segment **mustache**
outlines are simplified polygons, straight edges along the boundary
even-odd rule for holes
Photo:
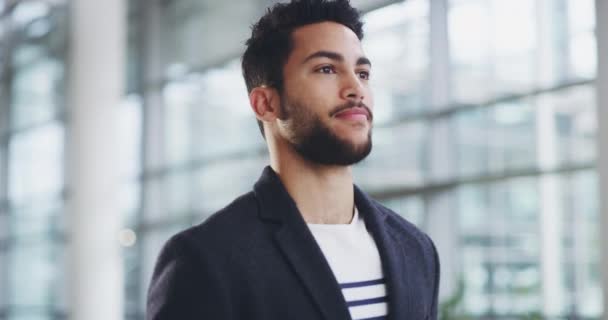
[[[346,103],[335,108],[330,112],[330,116],[334,116],[334,115],[343,111],[347,109],[353,108],[357,108],[356,107],[365,109],[368,113],[369,115],[370,121],[373,120],[373,113],[367,105],[361,101],[358,102],[350,101]]]

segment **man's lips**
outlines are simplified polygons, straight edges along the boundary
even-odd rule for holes
[[[354,119],[368,119],[370,118],[370,114],[367,110],[367,109],[359,107],[352,107],[354,108],[349,108],[342,111],[336,114],[335,116],[339,118]]]

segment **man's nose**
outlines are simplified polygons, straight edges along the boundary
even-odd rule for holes
[[[347,100],[351,100],[362,101],[365,97],[365,91],[362,83],[360,78],[355,74],[351,74],[353,75],[346,76],[343,82],[341,93],[341,98]]]

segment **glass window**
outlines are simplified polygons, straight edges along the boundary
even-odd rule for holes
[[[11,14],[13,22],[20,26],[24,26],[29,24],[38,19],[41,19],[49,15],[51,9],[49,3],[42,1],[28,1],[26,2],[22,2],[17,4],[13,10]]]
[[[249,37],[253,17],[263,14],[264,6],[254,2],[213,2],[193,0],[167,2],[161,12],[160,27],[162,31],[159,35],[161,44],[160,48],[163,59],[163,68],[169,76],[174,68],[190,70],[199,70],[235,58],[241,54],[243,49],[243,41]]]
[[[488,110],[489,114],[489,121],[487,134],[489,155],[488,162],[488,167],[491,172],[503,172],[508,170],[529,168],[535,166],[536,160],[536,146],[535,131],[536,127],[534,114],[530,100],[517,100],[515,101],[500,103],[494,105]]]
[[[0,46],[2,50],[2,101],[0,108],[0,319],[63,319],[67,308],[66,295],[67,279],[65,275],[65,246],[63,239],[66,223],[64,216],[64,128],[62,112],[65,105],[65,75],[64,56],[66,49],[67,10],[63,2],[35,1],[19,1],[7,6],[5,1],[0,1],[0,10],[4,13],[0,19]]]
[[[362,162],[353,168],[355,179],[367,192],[380,192],[387,189],[408,186],[421,186],[425,178],[427,170],[424,157],[428,146],[428,128],[425,122],[417,122],[391,127],[384,127],[374,128],[372,153]]]
[[[65,227],[63,206],[62,208],[62,198],[51,197],[53,198],[38,198],[27,204],[11,208],[11,222],[10,227],[12,236],[20,238],[37,237],[44,235],[56,234]]]
[[[270,162],[266,153],[258,156],[238,157],[226,159],[210,163],[202,167],[195,172],[195,187],[190,189],[194,200],[194,211],[209,215],[224,207],[237,197],[246,192],[252,190],[254,184],[260,176],[264,167]]]
[[[61,124],[54,122],[38,128],[14,135],[10,141],[9,152],[9,200],[16,206],[26,201],[31,197],[57,193],[61,191],[63,184],[63,175],[64,157],[63,153],[64,137],[64,130]]]
[[[8,242],[10,235],[11,230],[9,226],[10,222],[10,216],[9,216],[7,208],[6,208],[5,204],[0,205],[0,251],[4,249],[2,248],[8,247]]]
[[[116,126],[122,141],[120,144],[121,149],[116,151],[116,155],[119,159],[122,179],[120,198],[121,211],[124,212],[124,220],[126,225],[131,226],[135,226],[140,207],[140,195],[141,185],[139,179],[141,175],[141,155],[142,121],[141,98],[136,95],[131,95],[126,97],[120,109],[120,119]]]
[[[455,124],[456,149],[458,173],[461,177],[474,176],[491,173],[497,174],[509,171],[533,168],[536,166],[536,127],[533,101],[528,99],[510,101],[465,111],[456,114],[454,118]]]
[[[464,305],[467,313],[477,316],[491,314],[528,314],[540,309],[540,266],[538,258],[540,247],[538,232],[538,194],[537,183],[534,178],[518,178],[490,184],[476,184],[460,187],[457,192],[460,217],[460,228],[462,252],[464,297]]]
[[[450,1],[450,8],[448,17],[450,45],[452,82],[451,81],[452,95],[456,102],[480,102],[487,98],[491,90],[487,84],[491,82],[491,36],[490,22],[491,10],[486,0],[464,0],[462,1]]]
[[[554,162],[564,165],[573,164],[584,164],[595,160],[596,154],[596,134],[597,128],[595,106],[595,92],[592,86],[584,85],[553,93],[544,94],[538,97],[537,102],[539,108],[548,108],[552,111],[544,115],[552,116],[551,122],[552,126],[547,134],[553,136],[551,139],[555,139],[555,149],[553,152]]]
[[[564,243],[566,251],[564,262],[566,268],[567,282],[571,310],[576,310],[583,317],[596,317],[602,313],[602,301],[601,278],[599,272],[600,264],[600,236],[597,222],[599,218],[598,213],[597,175],[594,170],[588,170],[566,176],[562,180],[563,188],[561,197],[565,213],[563,228],[564,235],[568,238]]]
[[[8,176],[7,168],[8,162],[7,164],[8,157],[6,145],[4,143],[4,139],[1,129],[0,132],[0,212],[4,205],[6,194],[6,184]]]
[[[122,205],[121,211],[124,212],[124,224],[128,226],[135,226],[139,222],[140,202],[140,194],[142,186],[139,181],[134,179],[134,180],[127,182],[123,183],[120,187],[120,201]]]
[[[4,237],[0,236],[0,261],[3,263],[0,263],[0,314],[2,314],[4,310],[8,307],[8,289],[7,291],[8,285],[8,273],[6,261],[8,261],[8,258],[6,240]],[[2,228],[2,223],[6,223],[3,220],[3,214],[0,213],[0,228]]]
[[[535,86],[536,82],[535,75],[539,71],[535,70],[537,51],[536,29],[537,21],[534,1],[524,0],[512,0],[508,1],[498,0],[485,1],[490,6],[491,16],[487,17],[489,24],[484,26],[490,30],[491,54],[494,60],[489,72],[494,73],[494,79],[490,84],[486,83],[485,86],[492,85],[493,95],[500,95],[525,91]]]
[[[259,157],[244,157],[226,158],[220,161],[207,162],[196,168],[183,168],[158,179],[149,180],[147,184],[147,194],[148,208],[145,213],[145,221],[148,222],[173,220],[192,216],[195,222],[201,221],[206,216],[222,208],[238,196],[250,190],[260,175],[262,170],[269,160],[264,155]],[[227,185],[225,181],[232,181]]]
[[[135,179],[141,172],[141,147],[140,145],[142,136],[142,106],[141,97],[137,95],[128,95],[123,101],[119,111],[119,120],[116,126],[122,141],[120,145],[121,149],[116,152],[118,157],[120,157],[121,168],[124,170],[121,174],[125,179]]]
[[[45,48],[34,45],[25,44],[17,47],[14,57],[17,68],[12,83],[11,94],[12,98],[11,107],[11,117],[12,115],[11,127],[14,129],[20,128],[50,120],[56,117],[59,109],[63,107],[62,98],[63,65],[58,61],[48,57],[45,52]]]
[[[424,202],[420,197],[416,196],[410,196],[406,197],[390,198],[380,202],[384,205],[391,209],[402,216],[407,220],[412,223],[422,228],[424,228]]]
[[[10,305],[17,307],[30,307],[47,308],[52,306],[58,292],[55,282],[62,267],[62,256],[58,254],[49,238],[41,238],[37,241],[31,240],[24,240],[18,241],[16,245],[12,246],[9,251],[9,271]]]
[[[144,222],[149,223],[162,221],[165,222],[189,216],[192,214],[191,206],[192,204],[191,194],[193,185],[196,181],[191,172],[185,169],[169,172],[156,177],[146,178],[144,188],[146,203],[144,207]]]
[[[166,85],[163,91],[165,113],[164,118],[167,160],[169,164],[177,164],[192,160],[213,157],[224,154],[238,152],[244,150],[258,149],[264,146],[264,141],[260,134],[254,114],[249,105],[247,93],[241,73],[238,61],[234,61],[223,67],[209,70],[202,74],[192,74],[179,81],[173,81]]]
[[[454,101],[458,103],[480,103],[505,95],[528,92],[538,87],[583,79],[590,79],[595,75],[596,65],[594,29],[594,9],[592,0],[535,1],[521,0],[510,1],[494,0],[451,0],[448,14],[451,63],[451,84]]]
[[[7,320],[53,320],[57,318],[47,312],[43,311],[40,311],[33,309],[29,310],[22,310],[12,311],[8,313]]]
[[[595,10],[594,1],[590,0],[568,0],[567,3],[568,38],[569,42],[568,47],[568,51],[571,77],[576,78],[590,79],[596,76],[597,66],[597,55],[595,35]]]
[[[130,318],[141,319],[136,315],[140,310],[140,305],[141,299],[140,294],[142,294],[146,291],[140,291],[141,287],[145,287],[145,285],[140,285],[139,281],[145,279],[139,279],[141,273],[140,270],[142,262],[140,258],[139,252],[141,245],[139,241],[134,246],[126,248],[123,251],[125,274],[124,272],[125,280],[125,303],[126,319],[132,319]]]
[[[387,6],[369,13],[364,16],[366,37],[363,42],[365,53],[369,56],[373,66],[370,82],[374,91],[375,102],[374,119],[375,123],[394,122],[405,115],[418,113],[422,112],[429,102],[429,4],[428,0],[408,0]]]

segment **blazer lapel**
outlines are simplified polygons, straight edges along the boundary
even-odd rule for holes
[[[298,210],[296,204],[286,191],[279,178],[270,167],[266,167],[261,177],[254,187],[254,191],[259,202],[261,219],[281,224],[274,235],[278,246],[291,267],[326,320],[350,320],[350,315],[340,288],[334,275],[322,252]]]
[[[355,186],[355,202],[360,213],[363,217],[367,228],[375,240],[380,256],[386,281],[388,304],[388,320],[419,319],[414,316],[419,312],[414,307],[413,303],[414,282],[411,278],[413,273],[411,271],[412,263],[414,263],[402,247],[398,239],[391,234],[390,226],[387,222],[387,214],[376,208],[371,199]]]

